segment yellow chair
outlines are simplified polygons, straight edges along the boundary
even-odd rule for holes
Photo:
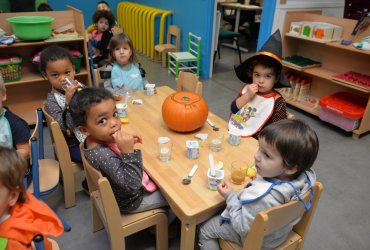
[[[43,112],[46,119],[53,145],[56,158],[58,159],[62,174],[63,178],[64,198],[64,204],[65,208],[69,208],[76,205],[75,190],[75,174],[83,170],[82,164],[72,161],[70,155],[68,147],[66,141],[59,124],[46,112],[43,107]]]
[[[202,96],[202,83],[200,82],[195,74],[190,72],[180,71],[179,73],[179,77],[177,81],[176,91],[186,91],[193,92],[199,95],[200,96]]]
[[[162,67],[166,67],[167,57],[167,53],[170,52],[175,52],[180,50],[180,31],[179,27],[175,25],[172,25],[168,27],[167,40],[166,44],[159,44],[155,46],[154,58],[155,62],[159,60],[159,56],[161,53],[162,61]],[[172,37],[175,37],[175,44],[172,44],[171,41]]]
[[[168,52],[168,72],[174,73],[177,80],[179,75],[179,71],[190,71],[194,73],[199,77],[200,67],[201,45],[201,37],[199,37],[190,32],[189,31],[188,40],[188,51],[184,52]]]
[[[268,209],[257,214],[242,247],[234,243],[220,239],[219,242],[222,250],[257,250],[261,249],[262,243],[265,235],[267,235],[279,229],[283,226],[297,218],[302,216],[300,222],[294,226],[287,239],[279,247],[275,248],[281,250],[283,249],[288,250],[299,249],[303,249],[303,245],[313,216],[316,210],[321,194],[323,190],[323,186],[320,182],[316,182],[313,187],[314,193],[310,210],[306,212],[303,205],[300,201],[295,200],[285,204]],[[306,192],[302,198],[307,203],[310,197],[310,192]]]
[[[93,233],[105,227],[110,241],[112,250],[125,250],[125,237],[142,230],[154,226],[156,227],[156,249],[163,250],[168,250],[168,224],[165,210],[161,209],[154,209],[142,212],[130,214],[121,214],[116,200],[110,184],[107,178],[102,176],[101,172],[89,164],[84,155],[82,145],[81,143],[80,146],[81,154],[86,175],[91,199],[92,211]]]

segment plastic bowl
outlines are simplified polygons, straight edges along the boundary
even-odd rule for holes
[[[47,39],[51,34],[52,29],[51,22],[54,21],[54,18],[46,16],[17,16],[6,19],[11,25],[13,32],[17,38],[24,40],[40,40]]]

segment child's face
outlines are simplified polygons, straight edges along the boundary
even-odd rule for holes
[[[97,5],[97,10],[108,10],[109,12],[110,8],[106,5],[107,4],[101,3]]]
[[[86,126],[81,126],[80,129],[85,135],[90,136],[95,139],[105,142],[114,142],[112,135],[121,129],[121,122],[117,114],[116,106],[114,100],[108,99],[101,102],[91,107],[88,113],[86,122]]]
[[[12,192],[7,188],[1,184],[0,185],[0,217],[4,215],[7,211],[8,213],[9,208],[15,204],[17,200],[19,195],[19,191],[12,191]]]
[[[127,44],[122,44],[114,49],[114,53],[113,54],[116,61],[119,65],[123,66],[127,65],[132,55],[132,51],[129,45]]]
[[[73,65],[68,58],[64,58],[62,59],[48,62],[45,71],[45,76],[49,81],[53,88],[60,91],[64,91],[63,90],[62,86],[68,83],[64,80],[68,77],[74,79],[74,67]]]
[[[272,91],[274,85],[277,79],[276,75],[273,68],[267,68],[261,65],[258,64],[254,67],[253,72],[253,83],[254,83],[258,85],[258,92],[266,94]]]
[[[105,18],[100,18],[97,23],[96,25],[97,27],[98,32],[102,32],[100,33],[104,32],[109,29],[109,23],[107,19]]]
[[[289,169],[284,166],[283,159],[279,152],[275,147],[271,145],[266,143],[263,139],[259,139],[259,148],[255,155],[255,161],[257,173],[262,177],[275,178],[282,180],[289,180],[289,176],[296,172],[296,168],[292,169]]]

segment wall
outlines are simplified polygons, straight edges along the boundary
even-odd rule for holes
[[[174,13],[170,24],[175,24],[179,26],[181,30],[181,50],[187,50],[187,34],[191,32],[202,38],[201,47],[201,61],[200,76],[204,78],[209,78],[211,54],[213,18],[214,0],[155,0],[157,1],[149,0],[133,0],[132,2],[172,11]],[[97,0],[90,4],[86,4],[87,1],[67,0],[47,0],[54,10],[64,10],[67,4],[83,11],[85,22],[85,27],[92,23],[91,19],[96,7]],[[116,5],[122,1],[111,0],[107,0],[111,7],[112,11],[116,14]]]

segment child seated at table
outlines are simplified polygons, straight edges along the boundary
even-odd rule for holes
[[[108,178],[119,207],[122,213],[132,213],[144,211],[156,208],[168,206],[168,204],[159,191],[156,186],[149,178],[143,169],[141,150],[133,148],[135,143],[142,143],[140,135],[134,134],[130,134],[124,131],[121,127],[121,122],[118,116],[114,98],[111,92],[105,89],[93,88],[87,88],[73,94],[70,104],[70,110],[74,123],[86,137],[83,149],[83,153],[92,166],[101,171],[102,175]]]
[[[130,38],[126,34],[122,33],[113,37],[110,42],[109,46],[109,50],[110,56],[113,66],[111,73],[111,86],[107,86],[105,83],[105,88],[109,89],[115,93],[123,95],[126,91],[133,90],[144,90],[144,80],[139,65],[135,61],[135,57],[133,44]]]
[[[96,6],[96,10],[102,10],[111,11],[109,4],[105,1],[99,1]],[[95,22],[94,23],[89,26],[88,25],[87,31],[90,36],[92,32],[97,29]]]
[[[110,41],[113,35],[111,30],[115,24],[115,20],[114,16],[112,12],[108,10],[96,10],[93,16],[93,22],[95,23],[96,29],[92,32],[90,40],[93,46],[93,63],[98,65],[99,67],[106,64],[105,60],[108,59],[109,52],[108,47]]]
[[[256,215],[256,214],[269,208],[286,203],[294,199],[297,199],[304,204],[306,210],[310,210],[309,203],[306,204],[299,198],[304,194],[310,190],[316,180],[315,172],[311,168],[317,156],[319,148],[319,144],[317,136],[313,129],[303,122],[299,120],[291,120],[285,119],[269,125],[262,130],[259,136],[259,148],[255,156],[255,165],[257,172],[257,177],[238,193],[234,191],[231,184],[227,181],[223,181],[218,185],[218,193],[226,199],[226,208],[221,214],[214,217],[200,226],[199,239],[199,245],[201,249],[210,249],[215,250],[219,249],[218,238],[234,242],[242,246]],[[284,241],[295,224],[299,223],[300,217],[277,231],[265,237],[263,244],[263,249],[274,249]],[[312,199],[312,192],[309,197]]]
[[[268,40],[257,54],[245,61],[235,69],[237,77],[246,84],[242,88],[238,96],[231,104],[231,112],[228,127],[231,130],[239,130],[242,137],[247,137],[252,136],[257,139],[261,129],[274,122],[287,118],[286,105],[284,98],[273,88],[286,87],[290,87],[290,83],[287,80],[282,70],[281,58],[282,52],[280,31],[276,31]]]
[[[45,203],[38,200],[30,193],[26,192],[23,183],[23,177],[27,167],[26,161],[13,149],[0,146],[0,236],[0,243],[1,249],[7,249],[11,250],[18,249],[27,249],[31,250],[31,243],[35,235],[40,234],[47,236],[58,236],[62,234],[64,230],[61,222],[54,213]],[[51,250],[51,244],[45,236],[44,238],[45,250]]]

